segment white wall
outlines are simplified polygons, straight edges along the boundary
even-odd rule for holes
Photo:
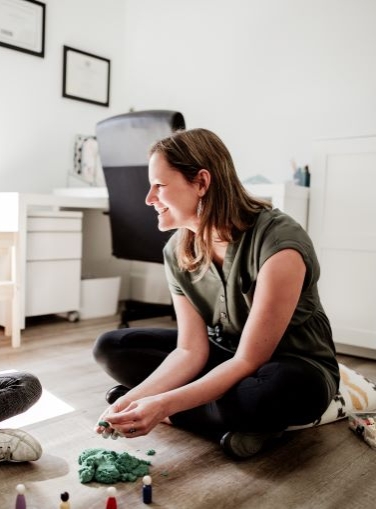
[[[376,0],[44,0],[47,6],[46,55],[44,59],[0,47],[0,191],[47,192],[67,184],[67,173],[73,168],[73,143],[76,134],[94,134],[95,124],[105,118],[134,109],[171,109],[183,112],[189,127],[206,127],[218,133],[231,150],[241,179],[260,173],[277,183],[291,178],[291,158],[299,164],[311,163],[312,142],[315,138],[376,133]],[[62,98],[62,66],[63,44],[111,59],[111,107],[107,108]],[[117,273],[102,264],[108,275]]]
[[[125,69],[124,44],[124,0],[46,0],[46,42],[45,59],[0,47],[0,191],[47,192],[54,188],[67,185],[67,172],[72,169],[74,138],[76,134],[94,135],[95,125],[98,121],[124,111],[124,73]],[[110,108],[90,104],[62,97],[63,45],[111,59],[111,87]]]
[[[43,59],[0,47],[0,191],[46,191],[66,185],[66,177],[73,164],[73,143],[75,134],[94,134],[95,123],[104,118],[134,109],[162,108],[180,110],[185,116],[188,127],[206,127],[218,133],[229,146],[242,179],[260,173],[277,182],[291,178],[290,159],[295,158],[298,164],[311,163],[312,140],[322,137],[368,134],[376,134],[376,31],[373,26],[376,15],[376,0],[59,0],[47,0],[46,57]],[[64,44],[111,59],[111,108],[106,108],[62,98],[62,48]]]
[[[291,157],[300,164],[311,163],[312,140],[323,137],[369,134],[376,133],[376,2],[370,0],[126,0],[127,10],[125,29],[126,72],[125,95],[127,106],[139,109],[155,108],[178,109],[185,115],[188,127],[207,127],[220,135],[231,150],[240,175],[244,178],[260,173],[277,183],[291,178]]]

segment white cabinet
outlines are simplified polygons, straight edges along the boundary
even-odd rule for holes
[[[319,287],[322,302],[331,322],[338,352],[376,357],[376,136],[328,140],[319,141],[315,145],[314,158],[312,166],[308,231],[315,245],[321,268]]]
[[[286,183],[274,184],[262,184],[244,185],[250,194],[269,200],[272,202],[274,208],[277,208],[289,215],[302,225],[304,229],[307,229],[308,215],[309,188],[296,185],[290,181]]]
[[[82,212],[53,211],[30,210],[27,217],[26,267],[25,302],[25,316],[33,316],[78,311],[80,306],[80,290],[82,247]]]

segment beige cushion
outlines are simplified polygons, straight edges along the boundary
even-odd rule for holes
[[[338,394],[333,399],[329,406],[321,418],[314,422],[303,426],[290,426],[287,430],[295,430],[325,424],[345,418],[350,412],[371,411],[376,410],[376,383],[369,380],[362,375],[340,363],[340,381]]]

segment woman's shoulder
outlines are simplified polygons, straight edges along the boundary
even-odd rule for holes
[[[260,212],[257,221],[257,223],[263,224],[277,221],[279,222],[296,223],[295,219],[286,213],[277,208],[271,209],[265,209]]]
[[[294,218],[278,209],[264,210],[259,213],[257,218],[255,224],[242,234],[240,241],[241,249],[251,249],[255,252],[267,252],[272,254],[282,249],[286,249],[290,248],[299,250],[303,250],[307,253],[313,249],[312,242],[308,234],[305,230]]]
[[[254,227],[254,232],[267,231],[278,231],[280,235],[284,232],[288,235],[294,234],[295,235],[301,235],[305,237],[307,234],[305,230],[300,223],[291,216],[277,208],[269,210],[264,210],[259,214]]]
[[[251,244],[255,250],[259,253],[261,258],[265,260],[272,255],[283,249],[293,249],[300,252],[308,266],[318,267],[318,261],[312,241],[309,235],[302,225],[289,215],[277,209],[262,211],[255,225],[254,233],[251,240]]]

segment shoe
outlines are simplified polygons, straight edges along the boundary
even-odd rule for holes
[[[19,462],[36,461],[42,456],[42,448],[38,441],[26,432],[19,429],[0,429],[0,461]]]
[[[105,397],[106,401],[110,404],[112,404],[120,397],[127,393],[129,389],[122,385],[117,385],[108,390]]]
[[[220,445],[226,455],[234,459],[245,459],[253,456],[259,452],[270,442],[282,436],[283,432],[267,433],[228,432],[220,439]]]

